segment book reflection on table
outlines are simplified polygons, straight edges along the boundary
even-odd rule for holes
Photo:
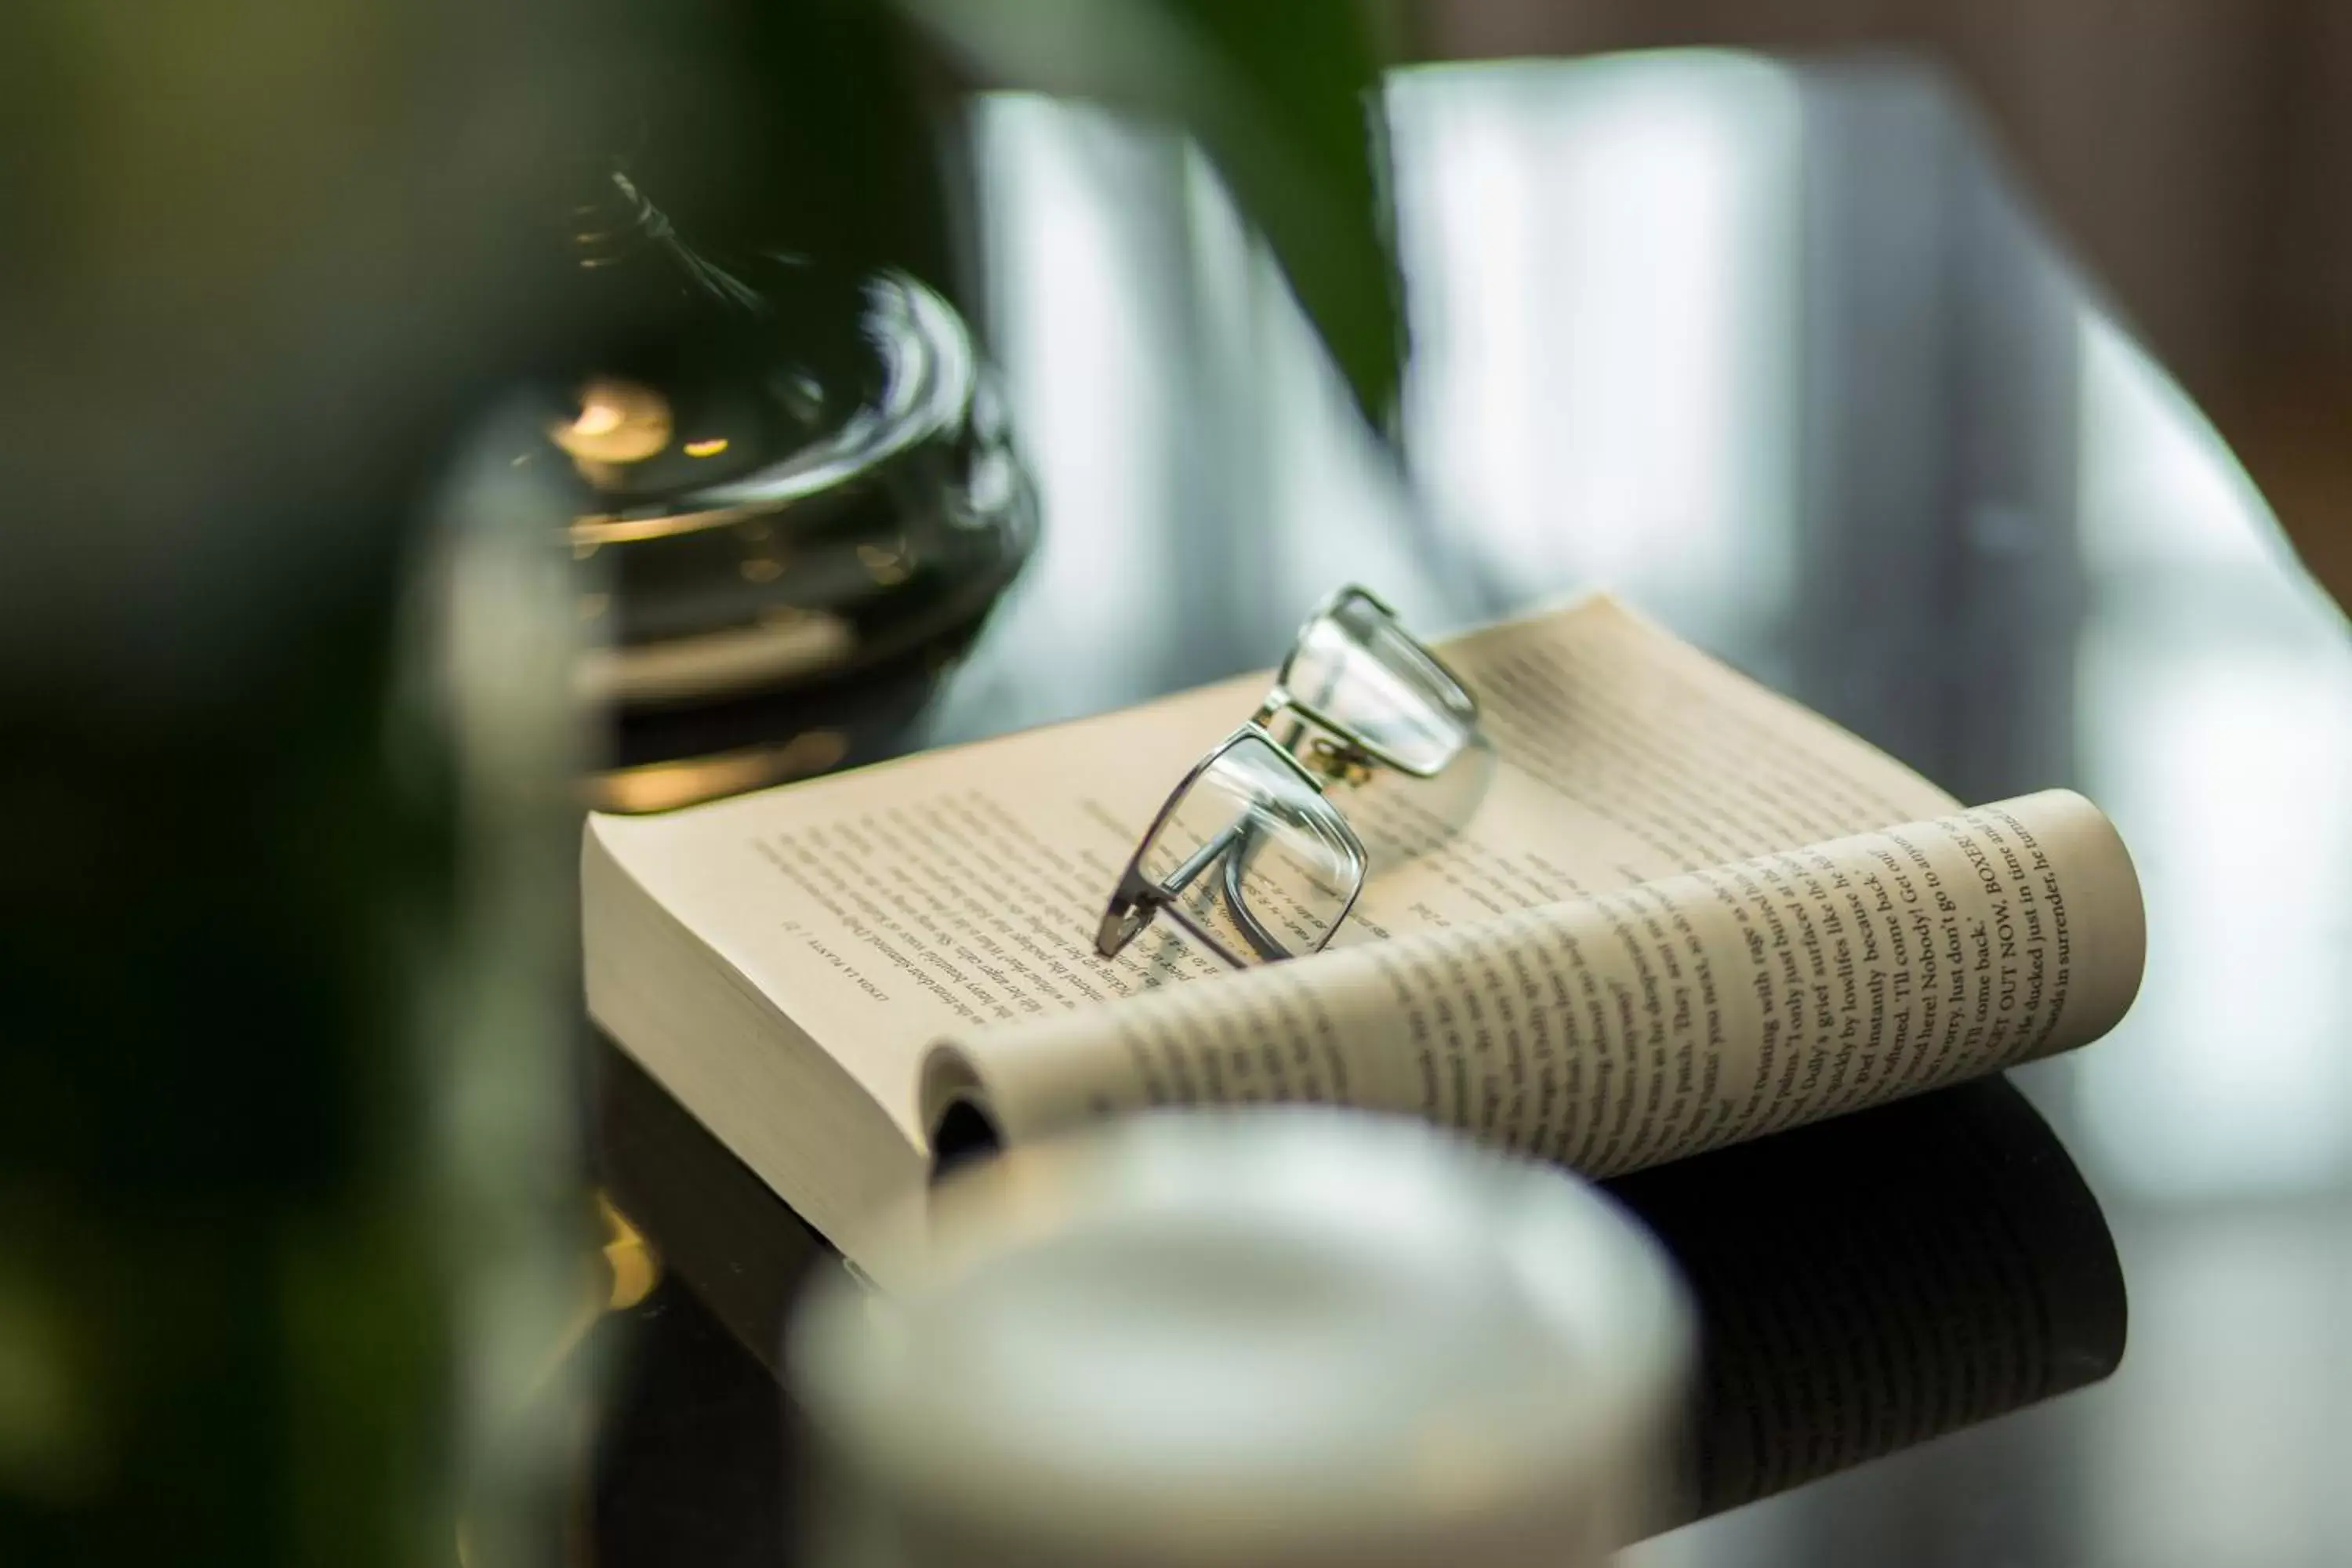
[[[2009,1080],[1993,1077],[1631,1175],[1605,1185],[1664,1240],[1696,1293],[1703,1326],[1695,1518],[1719,1512],[2093,1384],[2116,1370],[2126,1340],[2127,1296],[2105,1218],[2053,1130]]]
[[[2019,1091],[1999,1078],[1963,1084],[1648,1170],[1603,1184],[1657,1233],[1691,1283],[1703,1318],[1700,1397],[1692,1447],[1694,1518],[1719,1512],[2093,1384],[2119,1364],[2127,1321],[2123,1277],[2102,1213],[2054,1133]],[[597,1500],[601,1563],[663,1562],[781,1528],[773,1478],[797,1469],[784,1391],[774,1382],[784,1313],[810,1268],[839,1267],[837,1257],[770,1189],[618,1048],[599,1043],[597,1099],[601,1173],[616,1203],[650,1237],[670,1273],[663,1289],[635,1314],[635,1341],[605,1415]]]

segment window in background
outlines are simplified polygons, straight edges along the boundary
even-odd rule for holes
[[[1165,289],[1169,197],[1181,177],[1180,151],[1169,138],[1139,131],[1095,108],[1008,93],[983,98],[973,110],[990,354],[1003,376],[1017,444],[1038,485],[1044,531],[1039,547],[974,666],[960,674],[941,721],[942,741],[1095,711],[1130,700],[1173,636],[1157,589],[1176,557],[1177,386],[1144,368],[1171,362],[1184,342]]]
[[[1174,135],[1082,105],[1024,95],[989,95],[974,111],[992,355],[1004,374],[1017,438],[1039,482],[1045,527],[1038,553],[972,667],[960,674],[933,734],[944,741],[1104,710],[1276,658],[1309,607],[1347,579],[1371,583],[1421,625],[1443,626],[1472,618],[1466,597],[1447,592],[1442,559],[1415,533],[1393,461],[1381,453],[1269,254],[1244,227],[1225,187],[1202,155]]]
[[[1479,541],[1498,597],[1605,584],[1717,647],[1738,653],[1743,631],[1786,604],[1791,550],[1791,386],[1801,131],[1797,89],[1787,69],[1743,56],[1678,52],[1608,59],[1432,68],[1402,74],[1390,89],[1402,251],[1415,353],[1405,425],[1416,474],[1440,519],[1464,519],[1452,537]]]
[[[2133,846],[2150,910],[2147,975],[2137,1005],[2115,1039],[2083,1056],[2076,1069],[2086,1155],[2132,1192],[2156,1199],[2319,1185],[2352,1173],[2345,1133],[2352,1094],[2352,654],[2339,613],[2284,560],[2285,547],[2258,495],[2188,399],[2110,323],[2091,318],[2084,327],[2082,531],[2089,600],[2078,662],[2082,778]]]

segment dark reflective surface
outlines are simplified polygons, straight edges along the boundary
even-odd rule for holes
[[[1045,508],[1043,545],[1013,597],[925,720],[924,738],[949,741],[1090,711],[1273,660],[1306,607],[1343,577],[1379,586],[1417,627],[1471,622],[1584,587],[1607,586],[1975,799],[2064,782],[2106,805],[2135,851],[2149,901],[2149,974],[2138,1005],[2112,1039],[2018,1076],[2103,1207],[2131,1291],[2131,1353],[2107,1380],[1667,1535],[1633,1553],[1637,1564],[2335,1563],[2352,1523],[2352,1008],[2341,955],[2352,919],[2352,645],[2211,435],[2007,201],[1964,115],[1929,78],[1886,62],[1791,69],[1732,57],[1664,56],[1429,71],[1395,89],[1397,178],[1417,357],[1404,424],[1413,496],[1372,451],[1280,289],[1241,245],[1222,201],[1177,150],[1075,108],[1006,100],[980,119],[992,349]],[[1777,1283],[1820,1306],[1907,1268],[1886,1238],[1839,1277],[1790,1268]],[[1867,1229],[1877,1170],[1822,1175],[1821,1204]],[[614,1459],[607,1503],[648,1511],[659,1489]],[[683,1421],[641,1373],[632,1420]],[[1948,1281],[1960,1300],[1992,1269],[1981,1255]],[[774,1413],[747,1375],[729,1396]],[[1846,1306],[1865,1334],[1885,1308]]]
[[[961,316],[939,292],[895,268],[855,271],[775,248],[713,249],[682,230],[622,168],[586,180],[554,271],[580,315],[599,323],[598,352],[555,371],[533,391],[543,432],[513,458],[567,498],[572,552],[583,563],[578,610],[588,640],[578,683],[604,716],[605,765],[592,787],[595,805],[618,812],[664,809],[868,760],[904,731],[1024,561],[1036,535],[1035,499],[1011,445],[1003,401]]]
[[[1995,1079],[1868,1110],[1621,1179],[1608,1185],[1667,1245],[1696,1295],[1702,1323],[1701,1404],[1696,1425],[1695,1514],[1712,1515],[2085,1386],[2114,1373],[2126,1346],[2126,1284],[2102,1213],[2049,1125],[2007,1079]]]
[[[1701,1318],[1701,1363],[1688,1490],[1692,1518],[1717,1514],[2065,1394],[2109,1375],[2125,1350],[2126,1310],[2123,1278],[2101,1211],[2047,1123],[2010,1082],[1995,1079],[1954,1088],[1624,1178],[1608,1186],[1663,1241],[1691,1285]],[[604,1331],[621,1363],[604,1415],[594,1498],[603,1563],[788,1560],[801,1464],[778,1352],[790,1301],[813,1271],[841,1267],[830,1250],[626,1058],[608,1047],[599,1056],[604,1174],[624,1208],[668,1248],[665,1287]]]

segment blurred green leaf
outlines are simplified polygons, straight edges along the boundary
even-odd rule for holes
[[[898,0],[982,79],[994,85],[1093,100],[1167,121],[1192,134],[1223,177],[1244,216],[1264,237],[1369,420],[1384,431],[1401,375],[1403,350],[1401,296],[1388,238],[1383,147],[1377,131],[1378,12],[1363,0]]]

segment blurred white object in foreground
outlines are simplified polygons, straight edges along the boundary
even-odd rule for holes
[[[792,1370],[827,1467],[816,1489],[819,1560],[831,1563],[1381,1565],[1440,1562],[1561,1568],[1595,1562],[1670,1513],[1694,1334],[1684,1295],[1659,1247],[1604,1197],[1559,1170],[1503,1157],[1416,1122],[1300,1107],[1151,1115],[1000,1157],[950,1179],[932,1195],[929,1251],[886,1299],[835,1279],[802,1304],[789,1343]]]

